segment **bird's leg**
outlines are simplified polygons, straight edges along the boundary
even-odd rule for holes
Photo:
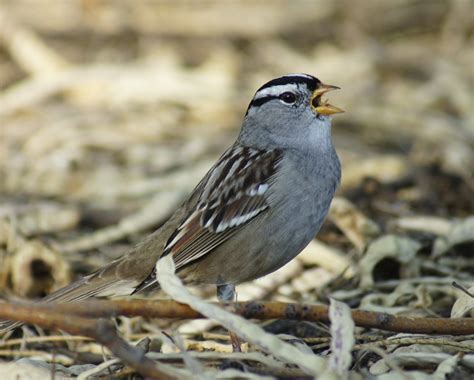
[[[222,285],[217,285],[217,298],[219,302],[229,302],[236,301],[236,297],[237,295],[235,289],[235,284],[224,284]],[[229,333],[233,350],[233,352],[241,352],[240,340],[237,335],[233,332],[229,330]]]

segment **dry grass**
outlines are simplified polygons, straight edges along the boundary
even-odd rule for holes
[[[257,87],[272,77],[289,72],[309,72],[343,89],[331,96],[331,102],[347,111],[334,122],[335,143],[343,163],[343,182],[329,219],[318,237],[301,256],[276,273],[239,287],[239,300],[262,299],[329,303],[330,297],[359,308],[413,316],[473,316],[473,299],[451,285],[453,279],[468,288],[474,286],[474,70],[472,1],[401,0],[396,2],[352,1],[201,2],[192,6],[184,1],[115,2],[42,0],[37,2],[5,0],[0,3],[0,287],[5,297],[20,296],[38,297],[115,258],[162,223],[235,136],[247,104]],[[222,328],[207,320],[170,322],[120,318],[119,331],[131,342],[148,335],[150,356],[185,373],[217,376],[216,368],[246,369],[253,377],[304,376],[302,370],[263,354],[252,344],[244,354],[231,354]],[[350,375],[371,373],[387,380],[407,375],[420,379],[447,374],[452,380],[473,377],[472,338],[409,336],[356,328]],[[115,361],[96,343],[56,335],[24,328],[24,340],[0,340],[0,379],[22,370],[38,379],[56,370],[56,378],[72,376],[88,371],[104,377],[111,371],[118,377],[132,378],[134,372]],[[300,322],[274,321],[259,325],[268,332],[298,337],[289,341],[299,349],[325,358],[331,352],[330,331],[324,326]],[[202,297],[211,297],[212,289],[197,289]],[[172,343],[160,330],[168,331],[176,340]],[[175,353],[187,349],[189,356]]]

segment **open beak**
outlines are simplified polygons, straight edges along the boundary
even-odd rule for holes
[[[314,109],[318,114],[325,115],[330,115],[345,112],[339,108],[328,103],[326,99],[324,102],[321,98],[324,93],[335,90],[340,89],[338,86],[328,85],[321,83],[320,87],[313,92],[313,97],[311,103]]]

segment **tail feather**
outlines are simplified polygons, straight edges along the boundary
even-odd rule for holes
[[[138,284],[138,281],[126,280],[119,280],[111,278],[103,278],[96,274],[92,274],[81,279],[71,284],[52,293],[38,301],[38,303],[66,302],[73,302],[95,297],[106,297],[123,296],[132,294]],[[23,322],[5,320],[7,321],[0,321],[0,337],[8,332],[23,325]]]
[[[112,297],[125,296],[133,294],[144,280],[148,278],[153,271],[157,260],[161,255],[163,247],[168,237],[175,228],[176,221],[183,216],[178,212],[161,228],[157,230],[134,248],[126,255],[111,262],[97,271],[69,285],[54,292],[37,302],[41,303],[62,302],[73,302],[95,297]],[[0,321],[0,336],[13,329],[22,325],[22,322],[4,321]],[[147,289],[152,290],[159,286],[155,280]]]

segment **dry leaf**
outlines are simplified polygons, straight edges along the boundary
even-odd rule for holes
[[[359,265],[361,276],[361,286],[367,288],[372,286],[374,282],[374,271],[380,262],[387,259],[400,264],[400,270],[409,272],[412,274],[417,272],[418,268],[418,264],[415,259],[417,251],[420,249],[421,245],[417,242],[411,239],[395,235],[385,235],[370,244],[363,258],[360,260]]]
[[[350,308],[344,303],[330,298],[329,316],[331,323],[330,331],[331,335],[331,355],[329,359],[329,367],[335,371],[340,376],[346,375],[352,362],[351,350],[355,342],[354,333],[354,321],[352,320]]]
[[[464,292],[459,291],[460,294],[458,298],[455,302],[452,308],[451,313],[451,318],[474,317],[474,298]],[[472,294],[474,294],[474,286],[467,290]],[[474,318],[473,321],[474,324]]]
[[[354,245],[359,251],[363,251],[368,243],[376,236],[380,233],[380,229],[377,224],[364,215],[355,205],[345,198],[335,197],[332,202],[330,208],[329,217]]]
[[[465,219],[459,222],[454,224],[451,229],[446,236],[439,237],[435,242],[433,250],[433,255],[436,257],[445,254],[455,247],[462,245],[468,244],[472,247],[474,247],[474,216]]]
[[[312,355],[306,354],[289,344],[284,342],[272,334],[267,333],[259,326],[248,321],[241,317],[228,312],[217,306],[206,302],[191,294],[174,273],[174,263],[172,257],[166,256],[159,260],[156,266],[157,274],[157,278],[163,290],[175,300],[186,304],[207,317],[218,321],[229,330],[235,332],[243,339],[251,343],[272,354],[281,360],[296,365],[309,374],[316,376],[322,372],[326,365],[325,359]]]

